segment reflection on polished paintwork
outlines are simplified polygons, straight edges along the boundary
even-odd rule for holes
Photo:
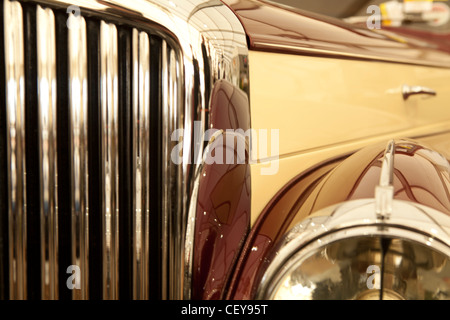
[[[402,63],[410,63],[434,65],[450,67],[450,58],[447,52],[434,49],[434,45],[424,43],[420,44],[412,39],[395,37],[391,36],[387,33],[375,32],[363,27],[351,25],[340,20],[298,9],[278,5],[274,3],[249,0],[225,0],[241,19],[249,37],[251,49],[296,54],[303,54],[325,56],[344,56],[363,59],[396,61]]]
[[[449,174],[449,165],[446,159],[436,152],[415,143],[405,141],[396,144],[394,167],[394,199],[407,200],[428,206],[437,210],[450,214],[450,200],[449,191],[450,187]],[[291,225],[306,217],[312,213],[330,205],[347,200],[370,198],[374,196],[374,190],[380,175],[383,152],[375,146],[367,148],[362,152],[357,153],[346,160],[324,179],[298,212],[297,217]]]
[[[253,227],[245,243],[242,255],[244,257],[237,263],[235,274],[231,283],[227,298],[234,299],[250,299],[254,288],[251,284],[255,283],[255,279],[262,262],[278,240],[285,234],[290,223],[295,217],[299,208],[303,203],[304,198],[311,193],[324,176],[337,165],[341,159],[337,158],[320,164],[304,172],[296,177],[279,192],[268,204]],[[299,198],[299,195],[305,196]]]
[[[246,250],[244,258],[237,268],[236,282],[232,286],[230,297],[238,299],[251,297],[256,288],[241,283],[257,283],[256,279],[262,267],[262,262],[277,243],[283,238],[285,233],[321,210],[346,201],[362,201],[366,199],[373,199],[376,187],[379,183],[384,152],[384,144],[379,144],[362,149],[338,164],[338,159],[319,166],[301,174],[284,188],[280,192],[267,207],[256,224],[245,246]],[[450,217],[450,198],[449,194],[450,182],[449,176],[450,168],[448,161],[440,154],[416,142],[408,140],[400,140],[395,142],[395,156],[393,172],[394,199],[409,202],[442,212],[444,221]],[[404,219],[408,219],[407,214]]]
[[[227,129],[247,131],[250,127],[250,114],[248,99],[245,93],[227,81],[223,80],[217,82],[212,91],[209,115],[209,120],[213,128],[218,130],[214,140],[210,139],[209,146],[211,150],[209,154],[218,153],[220,148],[224,158],[221,164],[215,163],[209,164],[203,163],[199,171],[197,208],[189,213],[195,215],[194,244],[196,249],[193,256],[192,293],[192,299],[220,299],[224,297],[226,286],[232,274],[233,267],[237,260],[243,243],[250,227],[250,203],[251,197],[250,182],[249,146],[248,142],[243,146],[244,154],[240,153],[239,141],[245,141],[245,137],[236,137],[239,133],[230,134]],[[233,143],[228,143],[229,138]],[[232,159],[227,158],[231,155]]]

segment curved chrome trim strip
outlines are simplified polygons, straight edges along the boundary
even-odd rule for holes
[[[149,280],[148,276],[149,268],[149,153],[150,149],[149,130],[150,96],[150,47],[149,38],[146,33],[133,29],[132,37],[133,49],[133,111],[132,115],[133,129],[133,170],[134,174],[133,197],[133,230],[134,234],[133,241],[133,299],[147,299],[149,295]]]
[[[103,299],[118,299],[119,273],[118,274],[119,238],[119,227],[118,214],[119,216],[118,179],[118,38],[116,26],[101,21],[100,30],[101,86],[101,143],[102,179],[103,183],[102,188],[102,200],[103,256]]]
[[[450,68],[450,62],[434,62],[430,60],[401,59],[393,58],[385,56],[380,56],[368,54],[362,54],[347,52],[342,52],[324,49],[303,47],[299,46],[291,45],[275,44],[267,42],[261,42],[257,41],[253,43],[255,47],[263,49],[272,49],[270,50],[279,49],[292,50],[293,53],[312,55],[319,56],[330,56],[338,58],[343,58],[376,61],[392,63],[396,63],[414,65],[434,67],[445,68]]]
[[[186,230],[185,246],[184,251],[184,278],[183,295],[183,299],[187,300],[191,300],[192,276],[193,261],[194,251],[195,228],[197,208],[198,195],[200,183],[200,174],[204,165],[200,165],[197,170],[193,184],[193,188],[191,196],[189,209],[188,214]]]
[[[42,299],[58,299],[58,214],[57,189],[56,114],[57,110],[56,101],[56,55],[55,32],[55,21],[53,11],[37,6],[36,16],[38,76],[38,102],[39,136],[40,184],[41,195],[40,207],[41,217],[41,281]]]
[[[72,263],[80,268],[80,289],[73,290],[72,297],[76,300],[89,298],[89,212],[88,189],[88,156],[87,133],[88,118],[87,101],[88,88],[87,87],[87,45],[86,26],[84,18],[80,17],[76,17],[71,13],[68,19],[78,19],[77,23],[78,27],[69,28],[68,33],[69,77],[69,92],[71,151],[71,196],[72,224],[71,228],[72,250]]]
[[[8,189],[8,207],[9,257],[10,299],[27,299],[27,287],[26,232],[27,228],[26,219],[27,214],[26,187],[25,144],[25,100],[24,69],[23,24],[22,8],[19,2],[15,1],[4,0],[4,29],[6,92],[7,141]]]

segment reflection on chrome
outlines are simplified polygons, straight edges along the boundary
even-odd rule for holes
[[[446,280],[450,275],[450,261],[449,257],[440,252],[419,243],[397,238],[391,238],[391,244],[387,252],[383,256],[380,238],[367,236],[344,239],[341,241],[332,243],[317,250],[293,267],[291,272],[282,281],[274,295],[274,299],[292,299],[311,300],[338,299],[379,300],[382,293],[382,299],[386,300],[409,299],[413,300],[432,299],[450,299],[450,285]],[[380,266],[384,264],[383,285],[383,293],[380,292],[381,279],[378,268],[376,273],[367,273],[367,266]]]
[[[38,93],[39,143],[40,185],[41,250],[41,289],[42,299],[58,299],[58,214],[57,191],[57,164],[56,141],[56,115],[57,111],[56,100],[56,62],[55,21],[53,11],[37,6],[36,16],[38,76]]]
[[[374,199],[363,199],[350,201],[321,210],[313,217],[296,226],[287,234],[265,272],[257,294],[260,299],[431,299],[450,299],[450,284],[448,280],[450,273],[450,216],[422,205],[393,199],[392,215],[388,220],[380,221],[375,212],[376,205]]]
[[[171,212],[170,208],[171,194],[171,189],[169,185],[169,169],[171,166],[168,147],[170,134],[169,119],[169,108],[170,108],[168,100],[169,75],[168,64],[168,49],[166,41],[163,40],[162,45],[162,94],[163,131],[162,138],[163,151],[162,158],[162,168],[163,172],[162,183],[163,188],[162,195],[162,209],[164,213],[161,223],[162,245],[162,262],[161,275],[162,279],[167,279],[169,266],[168,256],[169,258],[169,230],[170,220],[169,212]],[[163,297],[168,298],[168,284],[164,281],[161,286],[162,294]]]
[[[182,95],[180,91],[182,87],[181,83],[180,56],[166,41],[163,41],[162,48],[162,89],[163,95],[162,99],[163,127],[163,152],[162,157],[163,169],[163,177],[162,181],[163,185],[163,207],[164,215],[162,228],[163,240],[163,279],[169,278],[168,282],[163,284],[163,296],[169,299],[181,299],[182,284],[181,279],[183,262],[183,253],[185,223],[182,213],[183,209],[181,203],[183,195],[182,188],[183,178],[182,167],[174,164],[171,160],[171,154],[174,144],[170,138],[173,131],[182,128],[182,122],[183,107],[181,99]]]
[[[424,95],[435,96],[438,94],[435,90],[421,86],[410,86],[406,84],[402,86],[402,95],[404,100],[407,100],[410,96],[417,95]]]
[[[118,299],[118,282],[119,229],[118,212],[119,208],[118,197],[118,44],[117,29],[115,25],[106,23],[102,21],[100,26],[101,100],[101,121],[102,177],[103,182],[102,197],[103,241],[103,299],[107,300],[112,299]]]
[[[133,29],[132,39],[133,47],[133,119],[133,169],[135,180],[133,194],[133,228],[134,232],[133,243],[133,299],[148,299],[149,281],[148,277],[149,269],[149,142],[150,84],[150,49],[149,38],[147,34]]]
[[[184,263],[186,222],[192,193],[194,188],[189,182],[194,173],[186,160],[182,165],[174,166],[170,161],[170,153],[173,147],[169,137],[175,129],[184,129],[183,146],[183,159],[201,159],[204,154],[194,155],[193,121],[202,121],[204,132],[210,127],[208,109],[209,99],[213,85],[218,79],[225,79],[248,94],[248,71],[242,62],[243,58],[248,58],[248,53],[246,37],[241,23],[230,9],[220,1],[200,0],[195,2],[180,0],[127,1],[125,6],[119,1],[98,2],[90,1],[57,0],[56,2],[65,6],[72,4],[92,12],[113,18],[120,16],[133,21],[151,21],[169,31],[161,34],[163,39],[162,60],[162,88],[163,92],[162,111],[163,142],[162,149],[162,182],[164,186],[162,193],[163,200],[162,207],[162,277],[169,276],[168,281],[162,284],[162,299],[183,299],[183,286],[180,276],[188,272]]]
[[[193,167],[187,164],[203,158],[203,148],[194,148],[194,121],[201,121],[203,132],[210,127],[208,107],[212,88],[217,80],[225,79],[248,94],[249,76],[247,66],[248,51],[245,33],[240,22],[228,6],[218,1],[203,0],[101,1],[43,0],[38,3],[46,7],[65,10],[73,5],[79,7],[81,15],[102,21],[100,28],[100,45],[101,155],[101,196],[103,239],[103,298],[108,299],[118,298],[118,143],[117,139],[118,71],[117,28],[111,23],[118,23],[129,26],[137,26],[149,36],[153,35],[162,42],[161,57],[154,57],[161,62],[160,69],[150,72],[160,72],[162,97],[161,124],[163,129],[161,150],[162,210],[161,216],[162,230],[161,276],[166,280],[161,285],[161,299],[183,299],[182,275],[191,272],[184,263],[187,217],[194,187],[190,182],[195,172]],[[26,211],[23,112],[23,31],[22,11],[19,2],[4,0],[4,7],[6,62],[8,117],[11,129],[8,135],[17,137],[9,145],[10,184],[9,188],[10,200],[10,235],[14,239],[10,254],[11,297],[26,297],[25,225]],[[69,58],[70,105],[70,122],[72,138],[72,218],[76,221],[72,230],[72,258],[75,264],[80,264],[82,281],[88,281],[88,205],[85,162],[87,151],[84,136],[87,124],[82,114],[75,115],[75,108],[83,109],[86,93],[83,88],[83,50],[83,25],[79,31],[77,27],[68,29],[70,39]],[[55,137],[50,126],[43,146],[47,155],[42,159],[44,176],[41,181],[46,185],[45,201],[56,202],[56,160]],[[38,40],[42,49],[53,41],[54,29],[54,19],[39,13],[37,31],[42,40]],[[183,165],[171,164],[170,153],[174,146],[169,137],[177,129],[183,129]],[[40,91],[50,90],[44,95],[39,94],[40,102],[51,104],[52,118],[56,113],[52,84],[39,78]],[[44,282],[50,279],[56,260],[45,257],[42,267]],[[145,232],[144,211],[134,217],[136,233]],[[135,263],[140,259],[144,267],[144,245],[135,242]],[[52,247],[52,255],[58,254],[55,239],[43,239],[45,244]],[[136,197],[143,199],[141,210],[144,210],[145,186],[141,179],[142,186],[134,185],[144,193]],[[46,64],[51,65],[53,57],[39,55],[39,59],[44,58]],[[139,44],[137,50],[145,55],[146,45]],[[87,290],[74,298],[88,298]],[[142,148],[149,148],[148,142],[141,141]],[[51,213],[56,220],[56,205]],[[143,96],[147,95],[145,88],[141,88]],[[78,51],[78,63],[73,56]],[[146,175],[136,167],[136,173]],[[54,227],[55,220],[46,229]],[[141,62],[142,70],[148,68]],[[200,154],[194,154],[194,150],[200,150]],[[44,123],[51,126],[54,122]],[[75,46],[74,39],[79,39]]]
[[[24,67],[23,28],[22,6],[16,1],[5,0],[3,5],[4,11],[4,31],[6,90],[6,113],[8,129],[7,134],[7,145],[8,153],[7,157],[8,173],[8,193],[9,247],[10,299],[27,299],[27,281],[26,272],[27,268],[26,253],[26,190],[25,145],[25,126]]]
[[[395,141],[393,140],[388,143],[386,148],[382,162],[381,172],[379,185],[375,188],[376,210],[379,219],[384,219],[389,218],[392,211],[392,201],[394,197],[394,188],[393,184],[394,178],[394,167],[395,145]]]
[[[87,50],[86,27],[85,21],[83,17],[76,18],[71,14],[71,19],[78,19],[78,28],[68,28],[68,35],[69,73],[69,90],[71,149],[71,166],[72,170],[71,175],[72,183],[71,188],[72,198],[71,196],[72,224],[71,236],[72,244],[72,263],[80,268],[80,290],[73,290],[73,299],[89,299],[89,287],[88,283],[89,275],[89,214],[88,191],[88,156],[87,133],[88,116],[87,104]]]

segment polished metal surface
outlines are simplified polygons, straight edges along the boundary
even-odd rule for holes
[[[394,178],[394,165],[395,149],[396,145],[394,140],[390,140],[392,141],[389,141],[386,147],[383,159],[380,176],[380,181],[379,186],[384,187],[388,186],[392,186]]]
[[[170,192],[171,188],[168,183],[169,178],[168,168],[170,168],[169,147],[168,148],[170,133],[168,109],[170,108],[168,94],[169,80],[168,57],[168,50],[166,41],[163,40],[162,45],[162,83],[163,113],[164,111],[163,120],[163,131],[162,140],[163,148],[167,148],[163,151],[162,158],[163,168],[166,168],[163,172],[163,182],[162,186],[163,190],[162,209],[165,212],[170,212],[169,205],[170,207],[171,196]],[[162,245],[162,264],[161,275],[163,282],[161,286],[162,296],[164,297],[168,297],[168,283],[163,279],[167,279],[169,270],[169,263],[168,259],[169,255],[169,237],[170,215],[163,215],[161,223]]]
[[[41,194],[40,205],[41,233],[41,293],[42,299],[58,299],[58,214],[57,175],[56,122],[57,107],[56,102],[56,54],[55,31],[55,18],[52,10],[37,6],[36,16],[38,76],[38,106],[40,185]]]
[[[404,100],[408,100],[409,97],[416,95],[435,96],[438,94],[435,90],[425,87],[421,86],[415,86],[403,85],[402,88],[402,95]]]
[[[133,193],[134,197],[133,202],[133,230],[134,234],[133,241],[133,299],[148,299],[149,293],[149,203],[149,166],[150,148],[149,143],[150,83],[150,49],[149,38],[146,33],[133,29],[132,37],[133,49],[133,148],[133,171],[135,179]]]
[[[180,268],[182,262],[183,256],[179,254],[183,251],[184,231],[185,224],[183,221],[183,217],[180,213],[182,209],[181,199],[178,195],[182,195],[182,167],[173,163],[171,156],[174,144],[171,140],[172,133],[176,130],[182,128],[181,117],[183,111],[181,98],[181,85],[180,80],[181,74],[179,57],[174,49],[170,48],[166,41],[163,41],[162,52],[162,80],[163,100],[162,104],[163,112],[163,191],[163,200],[164,212],[168,213],[163,217],[163,253],[165,257],[162,262],[163,264],[163,279],[170,279],[163,283],[163,296],[167,296],[170,299],[177,299],[172,293],[182,288],[182,274]]]
[[[27,250],[26,243],[27,219],[25,148],[25,103],[23,25],[23,18],[21,5],[16,1],[5,0],[3,5],[4,11],[4,31],[6,90],[7,144],[8,185],[9,257],[9,291],[10,299],[27,299],[27,278],[26,274],[27,266],[26,254]]]
[[[184,264],[185,265],[184,272],[184,278],[183,295],[184,299],[191,299],[192,274],[193,262],[194,250],[195,228],[199,187],[200,182],[201,166],[196,172],[193,191],[192,190],[190,205],[188,213],[187,225],[186,230]]]
[[[216,80],[225,79],[248,94],[248,71],[242,62],[248,58],[247,40],[242,25],[229,7],[219,1],[197,0],[106,1],[42,0],[24,0],[28,5],[37,3],[45,7],[66,11],[71,6],[77,6],[83,18],[100,20],[100,85],[99,89],[101,133],[100,139],[101,193],[103,240],[102,246],[103,290],[103,299],[118,299],[118,216],[118,133],[117,129],[118,69],[117,26],[128,25],[161,40],[162,48],[161,57],[149,57],[161,60],[161,70],[149,70],[149,72],[160,72],[162,97],[161,103],[161,156],[162,203],[161,222],[162,244],[160,276],[163,278],[160,295],[162,299],[182,299],[186,291],[183,282],[184,274],[192,272],[185,263],[185,241],[188,211],[195,187],[193,183],[195,160],[203,158],[204,142],[194,141],[194,121],[201,121],[202,133],[210,128],[208,108],[211,91]],[[80,118],[71,113],[69,122],[73,129],[79,126],[80,132],[73,132],[73,167],[72,178],[73,218],[78,222],[72,231],[75,243],[71,245],[76,252],[73,259],[80,262],[80,268],[86,270],[89,266],[89,249],[87,245],[87,234],[89,226],[83,220],[88,214],[87,188],[82,187],[88,178],[83,172],[83,162],[87,156],[86,145],[82,141],[86,123]],[[141,242],[136,239],[133,250],[136,297],[145,296],[146,287],[137,287],[145,272],[146,248],[148,242],[145,233],[148,216],[143,212],[146,198],[144,181],[135,179],[134,186],[141,194],[136,193],[133,204],[133,232],[140,235]],[[171,153],[177,142],[173,141],[172,134],[179,129],[183,130],[182,141],[182,164],[173,163]],[[150,148],[144,137],[147,133],[143,130],[140,136],[136,133],[136,153]],[[144,176],[145,159],[134,158],[134,174]],[[131,46],[142,58],[146,53],[146,46],[139,35],[139,46],[135,45],[136,37],[131,42]],[[78,62],[69,61],[71,68],[82,68],[84,58],[80,53]],[[79,50],[84,46],[80,30],[70,30],[71,37],[80,37]],[[75,90],[75,76],[70,77],[71,90]],[[144,82],[139,90],[143,96],[147,94]],[[76,102],[74,95],[70,100],[72,112]],[[142,72],[146,67],[143,61],[139,61]],[[92,275],[85,273],[84,282]],[[139,121],[146,115],[138,113]],[[43,43],[52,42],[50,36]],[[56,201],[56,190],[52,191]],[[141,207],[136,203],[142,199]],[[82,101],[85,94],[80,92]],[[80,108],[85,108],[80,100]],[[68,50],[75,53],[74,47]]]
[[[292,273],[283,280],[276,294],[275,299],[327,300],[331,299],[370,300],[379,300],[381,285],[381,265],[384,264],[383,285],[382,300],[449,299],[450,289],[445,280],[450,273],[450,261],[449,257],[422,244],[407,241],[397,238],[390,238],[391,246],[385,255],[378,237],[364,236],[344,239],[341,241],[332,243],[319,249],[296,265],[292,267]]]
[[[392,214],[388,220],[380,221],[375,211],[376,205],[374,199],[363,199],[350,201],[323,209],[312,217],[295,226],[286,236],[263,276],[257,295],[259,299],[291,298],[296,299],[365,299],[370,297],[380,299],[397,297],[403,299],[448,299],[450,292],[450,286],[445,279],[450,275],[450,217],[434,209],[406,201],[394,200]],[[340,257],[330,255],[338,250],[343,251]],[[434,282],[433,286],[429,285],[428,281]],[[406,270],[410,275],[404,277]]]
[[[119,232],[118,165],[118,44],[117,29],[115,25],[101,21],[100,26],[100,52],[101,86],[101,142],[102,176],[103,183],[102,190],[103,258],[103,299],[107,300],[114,299],[118,299],[119,279]]]
[[[85,19],[81,17],[75,17],[72,12],[68,19],[77,19],[78,28],[68,28],[69,80],[69,91],[71,158],[71,211],[72,209],[71,227],[72,263],[80,268],[79,289],[73,291],[73,299],[89,299],[89,203],[88,190],[89,186],[88,167],[88,144],[87,127],[88,123],[87,78],[87,45],[86,26]]]
[[[375,189],[376,212],[380,220],[388,218],[392,211],[392,202],[394,198],[394,188],[393,184],[394,178],[394,168],[395,146],[395,141],[391,140],[388,144],[385,151],[382,162],[379,185]]]

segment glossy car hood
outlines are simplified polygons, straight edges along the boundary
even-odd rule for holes
[[[450,54],[435,43],[424,38],[419,40],[406,34],[398,34],[390,30],[370,30],[366,27],[353,25],[334,18],[261,0],[223,0],[235,13],[241,21],[247,34],[250,49],[288,53],[297,53],[324,56],[340,56],[356,58],[442,66],[450,67]]]

